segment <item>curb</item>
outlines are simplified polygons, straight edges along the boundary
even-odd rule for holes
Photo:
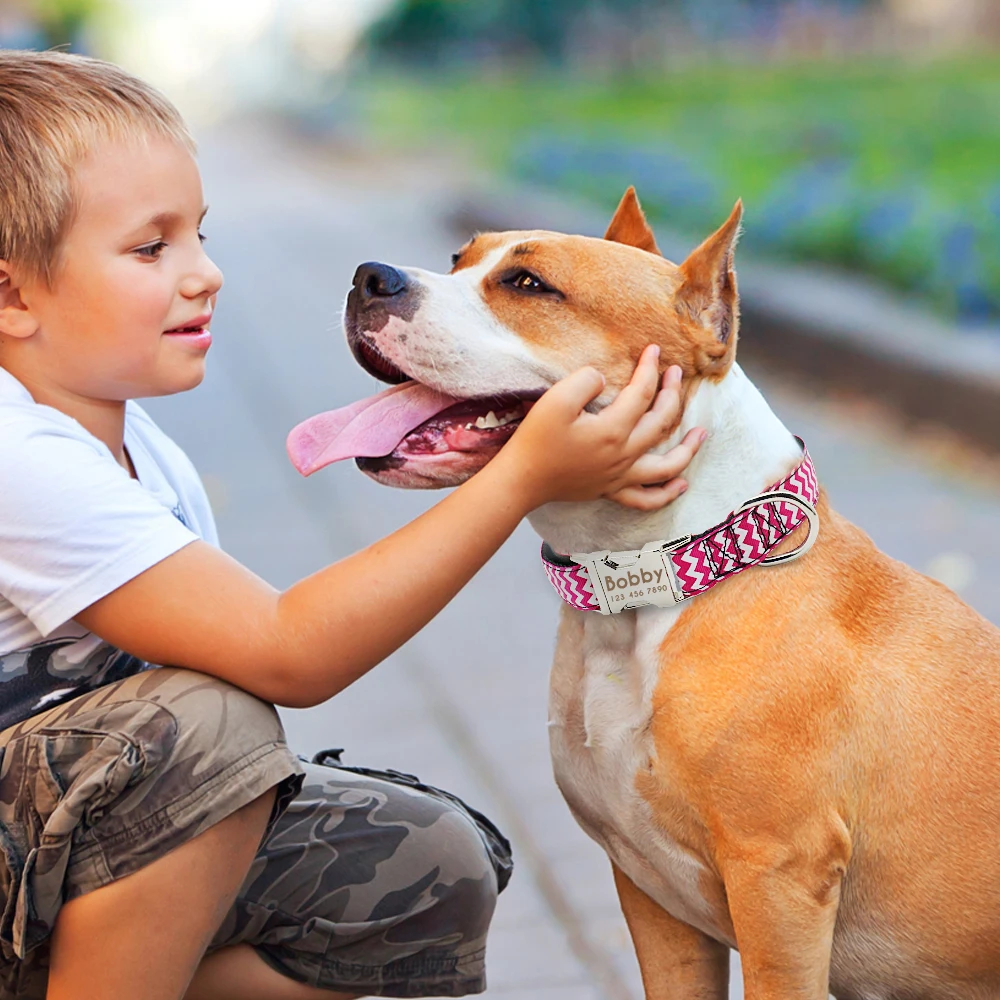
[[[751,363],[795,378],[824,391],[845,390],[870,396],[914,422],[932,422],[946,427],[981,448],[1000,455],[1000,327],[963,329],[910,306],[899,296],[872,282],[815,267],[737,262],[741,299],[740,351]],[[446,214],[454,230],[465,238],[477,231],[541,228],[599,237],[608,222],[592,208],[531,189],[490,188],[464,195]],[[681,261],[698,241],[657,229],[657,241],[667,257]]]

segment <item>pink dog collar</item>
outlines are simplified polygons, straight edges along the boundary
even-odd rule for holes
[[[698,535],[647,543],[642,549],[617,552],[605,551],[567,556],[556,554],[546,542],[542,546],[543,567],[559,596],[573,608],[609,614],[646,605],[671,607],[750,567],[790,561],[806,553],[817,537],[819,524],[815,506],[818,496],[818,483],[811,458],[806,450],[802,462],[788,477],[742,505],[723,522]],[[767,554],[805,520],[809,521],[809,535],[800,547],[770,558]]]

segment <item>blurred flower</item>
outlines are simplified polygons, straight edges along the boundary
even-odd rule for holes
[[[517,146],[512,161],[513,172],[526,179],[558,186],[572,180],[572,185],[605,200],[612,196],[617,198],[626,186],[635,185],[646,208],[653,214],[669,211],[674,223],[703,218],[719,201],[718,186],[708,170],[665,143],[643,146],[611,142],[587,141],[571,137],[553,138],[535,136]]]
[[[755,211],[755,238],[771,244],[792,243],[821,218],[838,212],[851,201],[850,163],[843,161],[829,161],[796,168],[781,176]]]
[[[964,320],[981,321],[1000,316],[1000,249],[996,223],[1000,216],[1000,185],[986,193],[984,209],[975,216],[956,202],[942,203],[918,177],[898,178],[894,189],[871,189],[861,177],[855,157],[832,155],[785,170],[750,207],[747,244],[782,254],[810,257],[858,269],[871,269],[903,287],[913,289]],[[617,138],[600,141],[538,134],[516,145],[512,160],[513,172],[524,179],[575,191],[608,205],[628,184],[635,184],[649,216],[667,220],[673,227],[698,233],[706,217],[722,216],[729,209],[725,183],[696,156],[667,142],[631,144]],[[818,145],[830,151],[839,147],[833,131]]]

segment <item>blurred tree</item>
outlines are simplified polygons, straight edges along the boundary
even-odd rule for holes
[[[34,0],[28,7],[37,20],[47,46],[67,45],[79,42],[87,27],[98,17],[106,12],[110,5],[110,0]]]
[[[679,0],[576,0],[478,0],[403,0],[370,29],[369,40],[376,52],[387,54],[408,62],[435,63],[452,59],[471,48],[475,52],[485,50],[505,55],[533,55],[558,64],[565,57],[575,23],[590,10],[601,7],[625,14],[640,7],[674,7]]]
[[[777,18],[780,11],[792,8],[815,9],[821,7],[849,10],[872,4],[878,0],[710,0],[574,0],[401,0],[369,32],[368,40],[375,53],[411,63],[433,64],[474,59],[484,54],[538,57],[550,63],[563,63],[574,41],[576,28],[593,14],[603,14],[630,23],[641,33],[647,16],[668,13],[689,24],[699,36],[725,36],[727,32],[745,33],[750,22]]]

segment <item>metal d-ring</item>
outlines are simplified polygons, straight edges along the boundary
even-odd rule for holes
[[[805,541],[796,548],[788,552],[764,558],[758,565],[768,566],[791,561],[805,554],[815,542],[819,531],[819,520],[817,511],[810,503],[796,494],[784,491],[773,491],[753,498],[744,503],[737,513],[741,513],[757,507],[765,503],[779,501],[790,504],[800,510],[809,522],[809,532]]]

